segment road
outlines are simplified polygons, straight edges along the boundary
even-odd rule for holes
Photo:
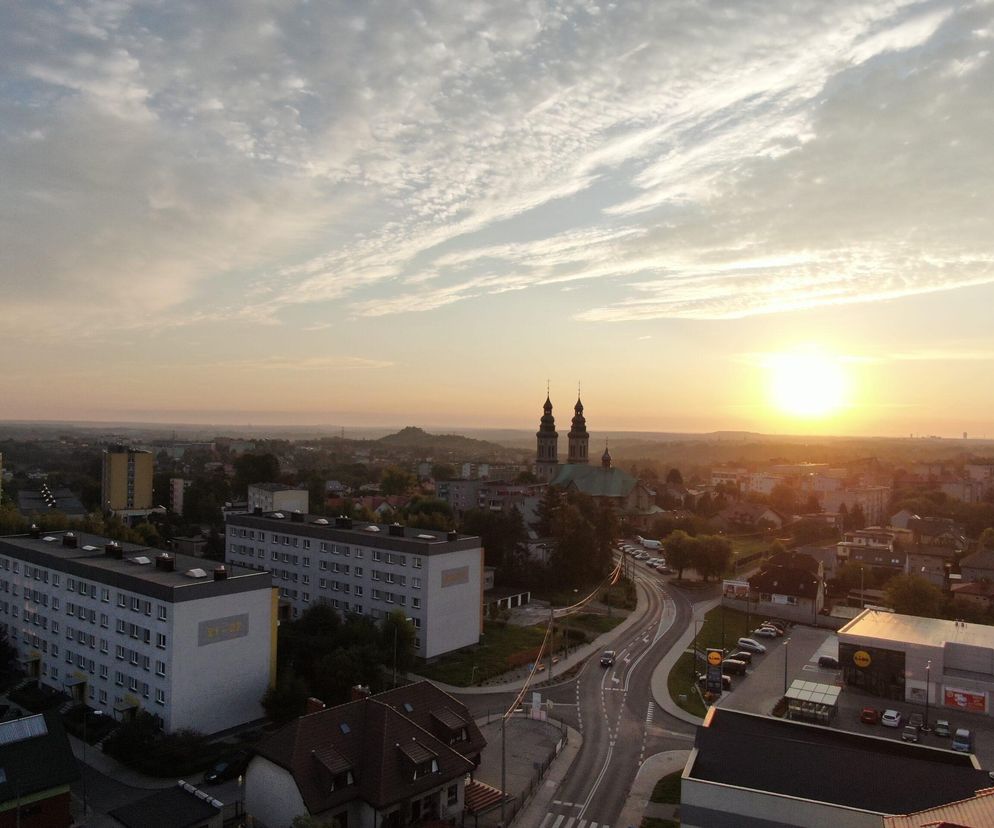
[[[661,711],[652,700],[650,681],[654,668],[692,621],[692,603],[678,590],[671,587],[653,571],[638,566],[635,577],[637,588],[645,598],[645,608],[639,620],[605,648],[617,650],[614,668],[602,668],[596,658],[590,658],[576,678],[542,690],[544,697],[554,701],[554,715],[581,731],[584,743],[567,778],[556,792],[551,809],[542,819],[540,828],[610,828],[615,825],[640,764],[646,756],[664,750],[689,748],[695,728]],[[513,695],[462,696],[475,715],[484,715],[512,702]]]

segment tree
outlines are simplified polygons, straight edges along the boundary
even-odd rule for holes
[[[452,480],[455,476],[455,469],[450,463],[437,463],[431,466],[431,478],[436,481],[441,480]]]
[[[275,686],[267,690],[262,699],[261,703],[269,719],[278,724],[282,724],[291,721],[304,713],[309,695],[308,688],[304,680],[291,670],[286,670]]]
[[[0,684],[5,683],[17,670],[17,650],[10,642],[6,629],[0,627]]]
[[[732,557],[732,548],[730,543],[727,539],[714,535],[708,535],[697,538],[697,548],[694,557],[694,567],[706,582],[712,577],[719,577],[727,571]]]
[[[384,495],[401,495],[406,494],[414,488],[416,481],[414,475],[396,465],[385,467],[381,476],[380,483],[380,492]]]
[[[497,512],[481,509],[472,509],[464,513],[461,528],[464,533],[479,536],[485,551],[485,565],[498,567],[497,578],[502,581],[511,576],[518,567],[520,554],[527,539],[527,531],[520,512],[515,508],[507,512]]]
[[[407,620],[405,613],[401,610],[394,610],[383,621],[381,626],[380,647],[385,656],[383,663],[395,666],[398,674],[404,674],[414,666],[415,658],[415,642],[416,632],[412,623]]]
[[[857,503],[853,507],[849,515],[850,529],[863,529],[866,525],[866,520],[865,513],[861,504]]]
[[[514,479],[514,483],[518,485],[533,485],[539,482],[535,474],[530,471],[525,470],[520,472]]]
[[[249,485],[262,482],[275,482],[279,479],[280,473],[278,457],[270,453],[260,454],[247,453],[235,459],[234,464],[236,474],[235,479],[235,488],[239,493],[247,491]]]
[[[793,515],[797,512],[797,493],[794,488],[784,483],[780,483],[773,487],[769,497],[769,505],[783,515],[789,517]]]
[[[806,514],[813,514],[823,512],[823,507],[815,494],[810,494],[807,499],[803,507]]]
[[[682,530],[675,530],[669,536],[665,545],[668,565],[677,570],[678,580],[682,580],[684,569],[694,565],[697,555],[698,543],[697,539],[690,536]]]
[[[683,477],[678,468],[671,468],[668,472],[665,479],[666,483],[671,485],[682,486],[684,483]]]
[[[898,575],[891,579],[886,586],[887,600],[897,613],[925,617],[940,617],[944,594],[940,589],[925,579],[915,575]]]

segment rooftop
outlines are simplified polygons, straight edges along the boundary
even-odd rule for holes
[[[971,755],[769,717],[718,708],[712,708],[696,736],[697,755],[687,773],[689,778],[884,814],[904,814],[971,797],[990,783],[987,773],[976,768]]]
[[[201,791],[199,797],[197,790],[191,785],[181,783],[174,787],[164,789],[110,812],[111,816],[127,828],[192,828],[203,825],[208,821],[217,816],[222,806],[220,802]]]
[[[22,535],[0,537],[0,554],[11,556],[32,564],[144,594],[168,602],[191,600],[222,594],[272,588],[270,572],[223,564],[227,577],[223,580],[213,580],[213,569],[220,563],[182,554],[168,553],[173,562],[173,572],[156,567],[155,559],[164,554],[162,550],[135,544],[118,542],[122,555],[121,559],[107,555],[106,546],[113,542],[108,538],[77,532],[41,532],[38,538]],[[63,537],[75,534],[76,547],[65,546]]]
[[[285,484],[279,483],[262,482],[258,483],[249,484],[249,488],[269,492],[296,491],[308,491],[305,487],[293,486]]]
[[[79,770],[58,715],[54,712],[25,717],[0,724],[0,802],[10,802],[18,796],[25,797],[68,784],[79,778]]]
[[[848,635],[879,640],[934,646],[941,646],[947,643],[955,643],[981,647],[994,648],[994,627],[987,625],[913,616],[867,609],[839,630],[839,635]]]

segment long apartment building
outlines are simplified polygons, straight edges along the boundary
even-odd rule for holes
[[[239,567],[204,568],[204,560],[70,532],[45,534],[32,529],[31,535],[0,537],[0,627],[5,629],[28,676],[120,720],[141,707],[159,718],[167,732],[186,727],[212,734],[262,717],[261,698],[275,678],[277,594],[267,573]]]
[[[268,571],[296,616],[315,601],[326,600],[337,610],[384,618],[396,609],[404,612],[415,628],[415,647],[419,657],[430,659],[456,649],[477,644],[482,630],[483,550],[479,537],[383,524],[370,524],[340,517],[331,519],[295,512],[256,513],[227,516],[226,560],[233,564]]]

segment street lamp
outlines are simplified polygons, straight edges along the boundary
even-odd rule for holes
[[[788,646],[790,642],[790,638],[786,638],[783,645],[784,653],[784,677],[783,688],[784,695],[786,697],[788,676]]]
[[[930,676],[931,660],[928,660],[925,668],[926,676],[926,685],[925,712],[923,726],[922,728],[923,732],[930,732],[929,721],[929,708],[930,686]]]

